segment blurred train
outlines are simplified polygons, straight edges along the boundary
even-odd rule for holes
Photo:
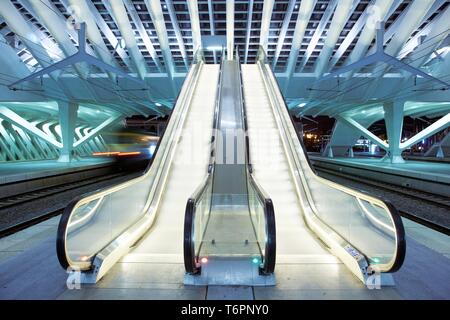
[[[159,138],[159,137],[148,132],[132,131],[123,129],[123,130],[102,133],[102,137],[105,142],[106,149],[101,151],[93,152],[94,157],[114,158],[119,165],[134,165],[145,166],[155,153]]]

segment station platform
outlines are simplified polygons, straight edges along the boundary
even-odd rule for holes
[[[96,177],[111,173],[114,169],[114,162],[106,158],[82,158],[82,159],[67,163],[59,162],[55,160],[19,162],[11,163],[0,163],[0,198],[5,198],[39,190],[46,188],[53,187]]]
[[[356,158],[339,157],[331,158],[315,155],[310,155],[309,157],[312,163],[316,168],[325,169],[362,177],[373,180],[410,188],[431,193],[450,197],[450,164],[424,161],[406,160],[405,163],[397,164],[393,164],[383,161],[379,158]]]
[[[404,299],[447,299],[450,295],[450,284],[447,279],[450,272],[450,238],[445,235],[403,218],[407,237],[407,250],[405,262],[401,270],[392,275],[396,286],[387,286],[380,289],[369,289],[351,274],[345,266],[330,255],[319,257],[296,257],[291,262],[280,257],[275,270],[276,285],[268,287],[228,286],[188,286],[183,284],[184,269],[182,257],[174,257],[171,263],[159,263],[157,257],[144,255],[139,257],[131,255],[125,256],[112,273],[108,274],[95,285],[83,284],[78,288],[72,284],[72,289],[68,289],[66,283],[68,275],[59,265],[56,255],[55,245],[56,229],[60,218],[56,217],[0,240],[0,299],[77,299],[190,299],[194,300],[223,299],[250,300],[257,299],[349,299],[353,300]],[[127,268],[130,263],[134,265],[132,269]]]
[[[28,180],[51,176],[84,170],[88,169],[101,167],[110,164],[111,160],[103,158],[81,158],[80,160],[76,160],[69,163],[59,162],[56,160],[32,161],[28,161],[8,163],[0,163],[0,185],[5,184]]]

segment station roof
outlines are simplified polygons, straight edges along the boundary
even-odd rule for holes
[[[376,20],[384,21],[385,29],[383,44],[386,52],[406,63],[448,81],[449,73],[442,71],[442,64],[449,61],[450,0],[301,0],[163,0],[159,1],[145,0],[5,0],[0,2],[0,52],[6,60],[13,52],[19,59],[9,62],[19,64],[13,68],[29,74],[61,60],[77,51],[78,35],[73,26],[74,22],[87,22],[88,53],[143,80],[152,88],[147,92],[124,81],[115,83],[100,69],[92,67],[67,68],[62,74],[54,75],[56,79],[66,78],[52,85],[49,79],[43,79],[46,100],[55,101],[60,95],[94,105],[105,105],[125,114],[168,113],[198,46],[204,46],[206,63],[217,63],[220,52],[211,47],[211,43],[227,43],[231,27],[232,41],[238,47],[243,63],[254,63],[260,45],[266,50],[268,61],[273,67],[290,105],[300,115],[331,115],[330,106],[339,106],[341,112],[373,105],[370,99],[382,100],[382,92],[388,94],[393,85],[406,87],[405,82],[412,80],[411,75],[400,70],[374,64],[355,69],[350,80],[337,101],[331,90],[324,94],[320,91],[329,87],[329,83],[313,84],[318,78],[373,53],[375,49]],[[363,78],[373,78],[379,83],[370,90],[352,87]],[[13,80],[11,75],[0,74],[0,85],[9,86]],[[429,96],[423,97],[416,89],[414,101],[430,102]],[[234,24],[227,23],[227,8],[233,12]],[[448,92],[440,92],[440,102],[449,100]],[[435,88],[434,84],[423,84],[420,90]],[[87,69],[87,79],[80,77]]]

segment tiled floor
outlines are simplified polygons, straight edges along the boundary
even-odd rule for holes
[[[393,275],[397,286],[370,290],[366,287],[349,272],[344,265],[334,260],[298,259],[291,263],[281,258],[276,267],[276,275],[277,285],[271,287],[223,286],[183,286],[184,267],[181,259],[176,259],[171,263],[148,262],[149,259],[140,261],[132,259],[126,263],[120,262],[96,285],[81,284],[81,290],[67,290],[66,283],[67,275],[58,263],[55,252],[55,236],[58,219],[57,217],[0,240],[0,299],[202,299],[383,299],[450,299],[450,286],[447,281],[450,271],[449,248],[450,244],[449,237],[419,225],[412,221],[404,220],[407,236],[407,257],[401,270]],[[129,263],[133,263],[133,268],[126,269]]]

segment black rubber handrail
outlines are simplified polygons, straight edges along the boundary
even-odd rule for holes
[[[58,225],[56,241],[56,247],[57,257],[60,264],[65,270],[70,267],[66,252],[66,232],[71,215],[78,202],[85,198],[96,194],[123,184],[123,182],[119,182],[112,185],[105,187],[89,192],[83,194],[73,199],[65,208],[61,216],[60,221]],[[145,171],[141,174],[133,179],[137,179],[142,176],[146,175],[151,168],[154,160],[155,159],[166,132],[167,127],[166,125],[161,136],[157,143],[157,145],[153,154]],[[198,63],[192,63],[188,72],[187,75],[190,73],[197,64]],[[175,108],[172,108],[168,118],[168,124],[172,118],[173,112]],[[175,100],[174,106],[175,106],[183,90],[180,90]]]
[[[215,100],[215,106],[213,120],[213,130],[211,138],[211,149],[207,175],[200,185],[188,199],[185,210],[184,231],[183,243],[184,259],[185,271],[189,274],[199,274],[201,270],[200,264],[198,262],[198,256],[195,250],[195,229],[196,209],[197,205],[202,199],[206,195],[205,192],[210,184],[212,184],[214,179],[215,153],[217,141],[216,135],[218,127],[220,112],[219,113],[222,82],[223,63],[225,56],[225,50],[222,48],[222,54],[219,74],[219,78]],[[206,224],[207,225],[209,221],[209,216]],[[210,204],[209,213],[211,210],[211,206]]]
[[[239,55],[239,48],[236,46],[236,59],[238,62],[239,67],[240,89],[240,96],[242,107],[242,115],[244,122],[245,142],[246,164],[247,178],[252,186],[255,190],[258,197],[263,206],[264,210],[266,242],[265,241],[263,265],[260,268],[260,273],[266,275],[273,274],[276,263],[276,228],[274,208],[272,200],[264,190],[257,182],[253,174],[253,168],[250,153],[250,147],[248,133],[247,112],[243,89],[242,72]],[[249,206],[250,211],[250,203]]]
[[[401,221],[401,216],[397,209],[389,200],[378,197],[358,190],[359,193],[365,194],[384,203],[388,209],[393,223],[396,231],[396,236],[397,240],[396,247],[396,254],[395,259],[391,266],[389,270],[382,272],[393,272],[398,271],[401,267],[405,259],[406,253],[406,244],[405,231],[402,220]],[[303,141],[303,138],[296,129],[295,122],[286,102],[285,97],[281,94],[283,101],[284,106],[287,111],[292,124],[295,130],[297,137],[302,148],[304,154],[309,166],[313,173],[317,175],[317,173],[312,164],[307,153],[306,148]],[[277,90],[281,93],[282,92],[278,82],[275,80]],[[262,67],[264,70],[264,65],[268,65],[266,58],[262,60],[264,63]],[[327,225],[319,216],[317,216],[321,221]],[[262,51],[265,56],[265,52],[260,47],[261,53]],[[271,66],[270,68],[271,72],[273,73]],[[261,61],[261,60],[257,58],[257,61]],[[357,246],[353,246],[357,249]],[[269,81],[272,83],[274,81]],[[353,188],[345,187],[351,189]]]

